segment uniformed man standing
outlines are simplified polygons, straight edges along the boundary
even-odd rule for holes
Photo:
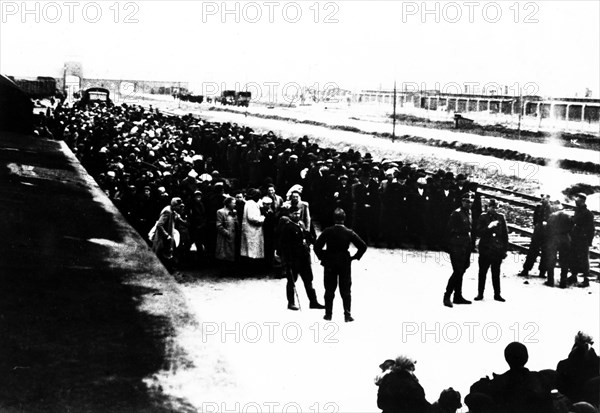
[[[478,288],[478,294],[475,300],[480,301],[483,297],[488,269],[491,267],[492,282],[494,293],[494,300],[502,302],[506,300],[501,296],[500,281],[500,272],[501,264],[508,250],[508,232],[506,222],[504,216],[496,211],[497,204],[495,199],[491,199],[488,204],[488,208],[486,212],[481,215],[478,220],[477,231],[480,237],[479,248],[479,265]]]
[[[325,320],[332,320],[333,302],[339,279],[340,293],[343,303],[345,321],[350,322],[355,321],[351,315],[351,261],[361,259],[367,249],[366,243],[353,231],[344,226],[345,217],[345,213],[342,209],[338,208],[334,211],[334,219],[335,225],[325,229],[318,238],[314,246],[314,251],[324,267],[325,303]],[[357,252],[351,257],[348,249],[351,242],[357,248]]]
[[[560,277],[560,288],[567,288],[567,277],[570,263],[571,239],[570,233],[573,226],[572,219],[567,213],[563,211],[561,203],[557,200],[552,203],[552,212],[549,217],[547,226],[548,238],[545,247],[545,254],[546,262],[544,266],[548,274],[546,285],[554,288],[554,271],[556,264],[558,252],[558,259],[561,270]]]
[[[462,294],[462,289],[463,277],[466,270],[470,265],[471,249],[471,221],[470,212],[473,201],[473,194],[469,193],[462,194],[461,206],[451,214],[448,225],[448,229],[449,237],[448,246],[453,272],[448,281],[447,287],[443,299],[443,304],[448,307],[453,307],[453,304],[471,304],[471,301],[465,299]],[[452,302],[449,298],[454,294]]]
[[[546,231],[546,226],[551,210],[549,203],[550,199],[549,195],[542,195],[540,202],[535,208],[533,216],[533,232],[530,243],[525,262],[524,262],[522,271],[517,275],[525,277],[529,276],[529,272],[533,267],[538,256],[538,255],[543,254],[544,244],[547,236]],[[546,271],[543,266],[546,261],[547,261],[543,255],[540,259],[539,271],[541,276],[545,275]]]
[[[286,287],[286,291],[288,303],[288,309],[295,311],[299,309],[298,303],[295,303],[295,283],[299,275],[303,281],[310,304],[310,309],[322,309],[326,308],[322,304],[318,303],[315,290],[312,285],[313,277],[311,264],[310,245],[313,239],[310,233],[301,220],[301,210],[296,207],[292,207],[289,212],[289,220],[282,225],[279,252],[282,257],[288,279]]]
[[[572,275],[568,280],[572,282],[577,282],[577,274],[581,273],[584,277],[583,282],[578,286],[583,287],[589,287],[589,248],[592,244],[595,230],[593,213],[589,211],[586,205],[587,198],[585,194],[581,193],[576,196],[575,202],[576,206],[574,215],[572,219],[573,225],[571,232],[571,269]]]

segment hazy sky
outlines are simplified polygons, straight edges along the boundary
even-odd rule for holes
[[[452,90],[463,83],[520,85],[530,92],[545,94],[581,95],[588,86],[598,98],[600,89],[600,10],[598,1],[496,1],[419,2],[401,1],[280,1],[237,2],[167,1],[28,2],[2,0],[0,27],[0,73],[19,76],[60,76],[63,63],[68,60],[82,61],[85,77],[97,77],[187,81],[199,92],[217,82],[226,82],[228,87],[253,82],[266,89],[273,82],[324,85],[332,82],[345,89],[388,88],[394,84]]]

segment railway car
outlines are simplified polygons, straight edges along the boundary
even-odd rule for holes
[[[57,84],[56,79],[49,77],[38,77],[34,80],[22,79],[12,79],[17,86],[27,94],[31,98],[35,99],[39,99],[51,97],[57,95],[57,90],[56,86]]]

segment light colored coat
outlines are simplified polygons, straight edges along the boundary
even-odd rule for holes
[[[261,213],[259,204],[256,201],[250,200],[245,204],[242,222],[241,245],[240,256],[256,259],[264,258],[264,238],[263,225],[265,218]]]

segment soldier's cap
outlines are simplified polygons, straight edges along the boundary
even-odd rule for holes
[[[463,194],[461,198],[464,200],[465,199],[467,199],[472,200],[474,197],[474,193],[470,192],[467,192]]]
[[[583,193],[578,193],[576,196],[576,198],[581,198],[585,200],[587,200],[587,195]]]
[[[496,200],[494,199],[490,199],[488,202],[488,206],[492,206],[497,207],[497,205],[498,205]]]
[[[194,196],[198,195],[202,196],[203,195],[201,191],[199,190],[197,190],[194,192]]]
[[[298,159],[298,156],[294,154],[290,156],[289,159]]]
[[[458,174],[456,177],[457,182],[459,180],[465,180],[467,179],[465,175],[463,174]]]
[[[339,178],[339,180],[345,180],[343,179],[347,180],[349,179],[347,175],[343,174],[345,175],[341,175]]]

